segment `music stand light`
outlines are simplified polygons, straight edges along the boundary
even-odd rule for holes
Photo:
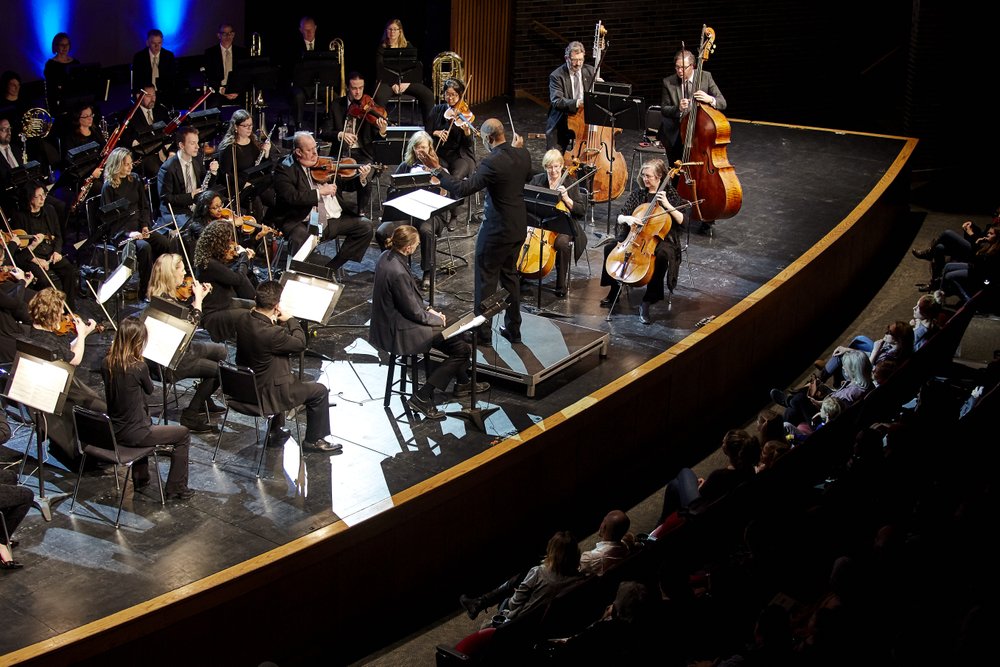
[[[39,182],[44,179],[41,175],[41,166],[39,162],[34,160],[30,160],[24,164],[10,170],[9,175],[10,187],[17,187],[22,186],[30,182]]]

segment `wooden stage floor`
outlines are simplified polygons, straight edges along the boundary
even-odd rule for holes
[[[495,378],[481,402],[497,409],[486,421],[486,434],[456,416],[437,423],[407,416],[397,396],[385,410],[382,404],[386,370],[366,341],[372,271],[378,251],[372,246],[362,263],[347,264],[346,290],[329,328],[316,332],[304,372],[331,387],[338,404],[330,409],[334,435],[345,445],[342,454],[302,454],[294,441],[268,450],[263,479],[255,478],[256,452],[253,423],[240,419],[225,435],[217,462],[211,460],[215,437],[193,436],[189,481],[196,494],[190,501],[160,506],[154,485],[137,494],[127,488],[121,529],[112,527],[117,500],[110,469],[86,473],[75,514],[69,514],[69,499],[54,503],[51,523],[32,511],[18,532],[21,571],[0,573],[0,594],[5,630],[0,637],[0,655],[42,641],[193,582],[340,520],[351,527],[393,505],[393,495],[460,463],[570,405],[668,348],[760,287],[826,235],[870,193],[902,148],[903,139],[735,122],[728,159],[735,165],[745,195],[742,210],[732,219],[718,222],[713,236],[684,234],[687,245],[674,298],[653,307],[654,324],[644,326],[636,316],[642,289],[631,290],[610,320],[599,302],[606,292],[599,285],[602,250],[591,248],[574,268],[568,297],[557,300],[551,288],[554,273],[543,288],[542,307],[570,315],[567,321],[610,335],[608,356],[590,355],[538,384],[535,397],[526,397],[523,385]],[[437,278],[436,305],[455,317],[471,309],[473,248],[478,225],[461,225],[438,245],[469,263]],[[96,335],[79,373],[97,387],[99,363],[111,338]],[[72,493],[77,474],[50,460],[47,494]],[[545,112],[524,101],[513,108],[519,128],[541,131]],[[606,231],[606,204],[599,204],[587,229],[591,245]],[[626,130],[618,144],[628,162],[639,134]],[[474,110],[479,118],[507,115],[501,104]],[[544,145],[528,142],[539,172]],[[23,430],[6,448],[23,451],[26,436]],[[444,410],[458,410],[462,405],[442,398]],[[534,285],[521,303],[535,305]],[[612,218],[618,214],[619,202],[611,203]]]

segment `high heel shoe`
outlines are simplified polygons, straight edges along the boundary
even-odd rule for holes
[[[0,544],[0,569],[7,570],[19,569],[24,566],[13,558],[8,545]]]

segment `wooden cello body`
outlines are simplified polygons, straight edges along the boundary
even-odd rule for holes
[[[554,267],[556,255],[554,244],[557,236],[556,232],[528,226],[526,238],[519,254],[516,266],[518,271],[526,278],[533,279],[543,278],[549,274]]]
[[[685,138],[682,159],[677,165],[681,175],[675,187],[679,195],[694,203],[693,217],[703,222],[731,218],[741,209],[743,193],[734,168],[728,160],[726,148],[731,141],[731,126],[724,114],[709,105],[692,100],[690,110],[681,121],[680,131]],[[695,74],[695,90],[699,90],[704,62],[714,48],[716,34],[712,28],[703,25],[702,41],[699,48],[697,68]]]
[[[626,285],[641,286],[648,284],[653,276],[655,265],[655,252],[659,242],[666,238],[673,224],[673,220],[669,212],[655,201],[649,203],[638,205],[631,216],[641,219],[639,223],[632,225],[627,237],[610,252],[606,260],[605,269],[612,278]],[[656,193],[662,192],[669,179],[669,175],[661,181]]]

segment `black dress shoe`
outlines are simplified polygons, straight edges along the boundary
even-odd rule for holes
[[[167,500],[173,500],[184,501],[189,500],[194,497],[195,493],[193,489],[187,488],[180,491],[172,492],[167,493]]]
[[[555,290],[555,296],[558,298],[564,298],[566,295],[566,289],[563,287],[556,287]]]
[[[499,334],[506,339],[512,344],[522,344],[522,338],[518,335],[514,335],[505,327],[500,327]]]
[[[472,383],[471,382],[460,384],[456,383],[453,393],[455,398],[462,398],[471,395],[472,391]],[[476,393],[483,393],[489,391],[491,385],[487,382],[476,382]]]
[[[787,397],[785,393],[777,389],[772,389],[770,392],[770,397],[773,402],[783,407],[787,407]]]
[[[620,288],[612,287],[608,295],[603,299],[600,302],[601,307],[610,307],[615,300],[618,295]]]
[[[459,598],[460,603],[465,609],[469,618],[474,620],[483,609],[482,602],[482,598],[470,598],[463,594]]]
[[[207,418],[201,413],[191,414],[184,411],[181,415],[180,421],[181,425],[186,427],[193,433],[203,433],[216,432],[216,426],[207,420]]]
[[[324,438],[313,442],[307,442],[303,444],[304,450],[316,452],[325,452],[329,453],[342,451],[343,445],[339,443],[332,443]]]
[[[437,408],[432,402],[422,399],[417,396],[414,396],[407,400],[407,406],[423,415],[426,419],[438,421],[445,419],[446,415]]]
[[[639,311],[639,315],[640,321],[644,324],[651,324],[652,320],[650,314],[650,306],[649,302],[644,301],[640,303]]]
[[[915,258],[923,260],[931,260],[933,257],[933,247],[928,247],[920,250],[913,248],[911,249],[911,253]]]
[[[220,414],[226,411],[226,407],[222,405],[216,404],[210,397],[206,402],[207,409],[210,414]]]

